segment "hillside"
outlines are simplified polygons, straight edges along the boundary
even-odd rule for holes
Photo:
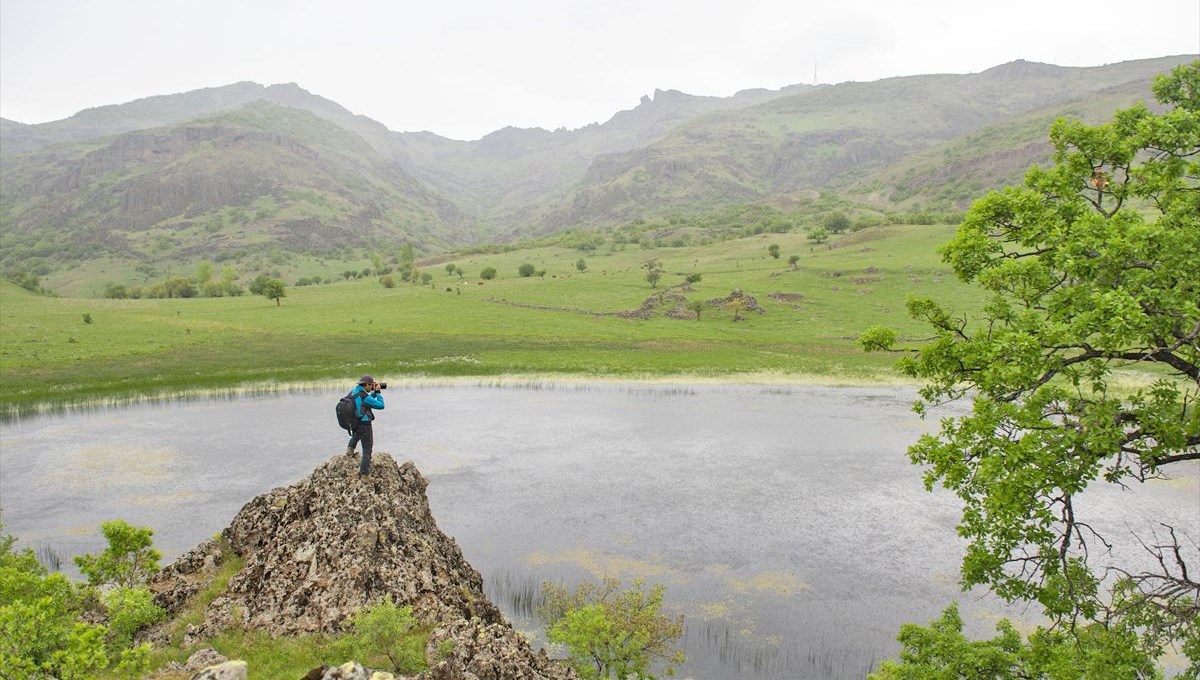
[[[474,141],[450,140],[429,132],[399,133],[292,84],[266,86],[244,83],[90,109],[63,120],[36,125],[0,120],[0,265],[46,276],[52,288],[107,277],[132,282],[134,270],[191,271],[200,261],[233,262],[244,275],[299,270],[315,262],[359,270],[374,256],[392,257],[403,242],[426,256],[481,243],[504,242],[570,230],[616,227],[648,219],[728,213],[770,207],[819,213],[834,209],[871,211],[876,222],[897,211],[960,211],[988,189],[1017,181],[1030,164],[1047,160],[1046,127],[1058,115],[1105,121],[1113,110],[1147,98],[1153,76],[1196,57],[1175,56],[1089,68],[1071,68],[1017,61],[976,74],[911,76],[873,82],[742,91],[730,97],[700,97],[663,89],[605,122],[574,130],[504,128]]]
[[[807,190],[852,191],[891,175],[880,172],[941,144],[972,145],[971,137],[988,127],[1054,109],[1071,112],[1073,102],[1087,102],[1102,94],[1107,110],[1148,98],[1151,77],[1191,58],[1169,57],[1094,68],[1068,68],[1025,62],[1008,63],[978,74],[913,76],[866,83],[846,83],[778,99],[732,113],[715,113],[679,127],[663,139],[639,149],[597,157],[581,182],[560,198],[557,205],[540,219],[540,229],[551,232],[568,225],[607,224],[674,210],[710,209],[723,204],[765,200]],[[1002,151],[1014,153],[1010,167],[1026,168],[1029,162],[1046,158],[1044,115],[1006,139]],[[941,182],[979,181],[979,196],[989,173],[982,171],[973,176],[945,174]]]
[[[327,253],[366,248],[393,248],[403,240],[425,250],[441,250],[466,243],[461,213],[374,149],[359,136],[303,110],[259,101],[176,126],[130,132],[84,144],[54,146],[16,157],[5,164],[2,198],[4,229],[0,239],[5,264],[9,267],[103,257],[149,263],[207,258],[248,260],[276,251]]]

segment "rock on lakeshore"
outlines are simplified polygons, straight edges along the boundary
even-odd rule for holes
[[[428,677],[440,679],[575,678],[575,674],[531,649],[484,595],[482,577],[464,558],[456,542],[436,527],[425,493],[427,482],[411,462],[399,464],[387,453],[376,453],[370,477],[357,476],[358,458],[335,455],[298,483],[262,494],[244,506],[218,540],[208,540],[175,560],[150,582],[157,601],[174,619],[195,595],[212,584],[223,563],[236,557],[243,561],[240,570],[229,579],[227,587],[206,606],[200,624],[189,627],[185,644],[211,637],[226,627],[266,630],[275,636],[347,630],[356,611],[389,595],[396,604],[412,606],[417,618],[433,628],[430,645],[451,640],[456,653],[449,659],[432,659]],[[148,638],[163,643],[170,620]]]

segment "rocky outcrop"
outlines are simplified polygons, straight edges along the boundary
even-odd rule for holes
[[[482,576],[465,560],[456,542],[437,528],[425,494],[427,482],[411,462],[400,464],[386,453],[376,453],[370,476],[357,475],[357,459],[341,455],[331,458],[298,483],[269,491],[246,504],[218,539],[200,544],[164,569],[150,584],[157,602],[175,619],[200,592],[212,586],[223,564],[238,558],[242,566],[204,609],[199,622],[187,628],[184,644],[199,642],[229,627],[264,630],[276,635],[347,631],[356,612],[389,596],[395,604],[411,606],[419,621],[431,628],[429,660],[432,668],[422,678],[482,680],[489,678],[568,679],[576,676],[529,646],[484,595]],[[173,623],[170,619],[148,638],[162,643]]]

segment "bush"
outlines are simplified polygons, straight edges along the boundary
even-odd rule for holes
[[[362,609],[354,619],[355,634],[366,653],[381,654],[388,658],[395,672],[406,673],[418,672],[424,669],[423,647],[419,636],[411,636],[417,624],[410,606],[397,607],[388,596],[378,604]]]
[[[492,267],[487,267],[481,271],[480,276],[483,280],[491,280],[495,278],[497,274],[497,270]]]
[[[98,555],[85,554],[75,558],[76,563],[91,585],[111,585],[128,588],[142,584],[151,576],[159,571],[158,561],[162,554],[152,547],[152,529],[142,527],[134,527],[121,519],[102,523],[102,532],[108,542],[108,547]]]
[[[535,273],[536,269],[533,264],[525,263],[518,268],[518,272],[521,277],[530,277]]]
[[[390,275],[386,275],[380,278],[380,282],[384,288],[390,289],[396,287],[396,282],[394,278]]]

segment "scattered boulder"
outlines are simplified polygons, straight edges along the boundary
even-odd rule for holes
[[[478,620],[456,622],[434,630],[430,636],[426,653],[431,668],[417,677],[421,680],[573,680],[577,678],[575,672],[550,660],[543,650],[534,651],[527,640],[508,625],[488,624]]]
[[[723,307],[737,300],[743,300],[742,312],[755,312],[761,314],[765,314],[767,310],[758,304],[756,298],[747,294],[740,290],[734,290],[727,296],[723,298],[716,298],[706,301],[710,306],[719,307]]]
[[[381,671],[373,671],[365,668],[357,662],[352,661],[336,667],[324,666],[312,669],[302,680],[396,680],[393,674]]]
[[[205,647],[191,654],[184,665],[183,670],[190,672],[195,672],[225,663],[230,660],[228,658],[211,648]]]
[[[238,660],[236,661],[229,661],[213,666],[206,668],[192,676],[191,680],[248,680],[248,670],[246,662]]]

